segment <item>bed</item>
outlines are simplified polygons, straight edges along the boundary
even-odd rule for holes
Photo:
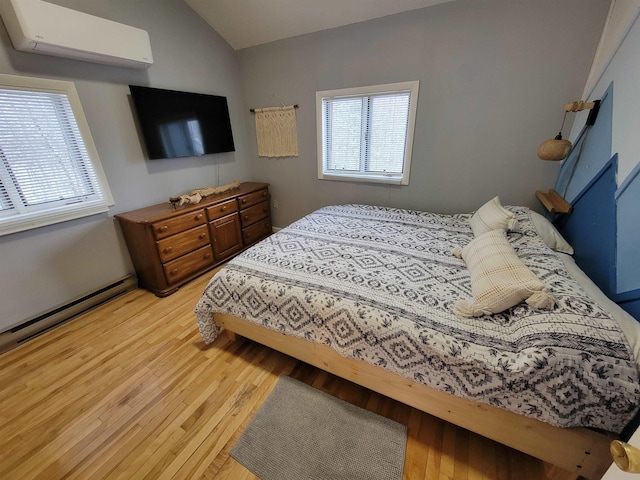
[[[636,416],[640,394],[633,336],[638,324],[621,310],[611,314],[612,305],[602,305],[592,292],[597,288],[578,269],[552,230],[540,235],[540,217],[525,207],[505,207],[516,220],[505,236],[519,258],[550,290],[556,303],[549,311],[522,302],[500,313],[468,318],[453,313],[460,300],[472,298],[471,280],[466,263],[452,253],[475,240],[470,214],[446,215],[365,205],[341,205],[324,207],[276,233],[234,259],[213,277],[196,308],[199,329],[206,343],[214,341],[221,328],[256,341],[407,404],[587,478],[599,478],[611,462],[607,445]]]

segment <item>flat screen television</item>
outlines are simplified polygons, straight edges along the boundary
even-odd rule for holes
[[[150,159],[176,158],[234,151],[235,149],[226,97],[213,95],[177,91],[130,85],[131,95],[146,149]]]

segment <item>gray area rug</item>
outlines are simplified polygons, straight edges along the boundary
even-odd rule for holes
[[[346,479],[351,480],[402,479],[407,433],[406,426],[348,403],[291,378],[282,376],[229,454],[262,480]]]

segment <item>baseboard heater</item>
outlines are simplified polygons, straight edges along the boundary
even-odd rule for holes
[[[98,289],[85,294],[25,321],[18,325],[0,333],[0,352],[7,350],[45,332],[56,326],[113,298],[137,287],[137,280],[134,276],[129,275]]]

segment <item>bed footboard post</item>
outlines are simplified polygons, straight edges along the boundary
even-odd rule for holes
[[[227,338],[230,342],[235,342],[237,339],[238,338],[236,334],[229,330],[225,329],[224,328],[223,333]]]

